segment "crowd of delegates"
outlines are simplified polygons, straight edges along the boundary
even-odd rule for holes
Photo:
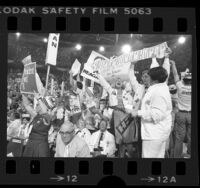
[[[157,63],[156,56],[153,55],[151,65],[148,70],[142,71],[142,83],[139,83],[135,75],[134,66],[136,62],[132,62],[129,71],[129,81],[123,83],[120,78],[116,78],[116,82],[111,86],[97,70],[96,74],[99,78],[100,84],[94,83],[90,84],[86,81],[81,80],[79,76],[74,76],[70,72],[70,83],[71,87],[66,90],[62,96],[42,96],[38,94],[31,96],[24,94],[20,94],[18,106],[12,106],[13,102],[9,100],[16,100],[12,95],[8,95],[8,113],[7,136],[8,143],[7,148],[7,156],[40,157],[109,157],[132,158],[175,158],[190,157],[191,153],[190,144],[191,146],[191,73],[186,73],[180,80],[176,68],[175,62],[169,59],[170,49],[167,49],[165,55],[162,66]],[[168,86],[168,80],[170,71],[171,66],[175,84]],[[187,144],[186,151],[182,148]]]

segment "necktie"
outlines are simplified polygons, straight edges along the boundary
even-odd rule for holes
[[[104,133],[102,131],[99,138],[98,147],[99,148],[100,147],[100,143],[103,139],[103,137]]]

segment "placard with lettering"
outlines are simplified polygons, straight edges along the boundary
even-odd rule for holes
[[[38,93],[38,90],[36,82],[36,62],[31,62],[33,63],[25,64],[24,66],[24,70],[21,83],[20,88],[21,93],[31,94]]]

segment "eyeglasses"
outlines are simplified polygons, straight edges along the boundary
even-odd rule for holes
[[[74,130],[70,132],[67,131],[65,132],[60,131],[59,134],[62,136],[67,135],[71,135],[74,131]]]

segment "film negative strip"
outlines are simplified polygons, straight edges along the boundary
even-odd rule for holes
[[[41,6],[32,6],[23,4],[12,6],[8,4],[0,5],[0,58],[2,67],[1,76],[1,124],[0,139],[1,143],[0,156],[0,184],[67,185],[169,185],[199,185],[198,152],[197,96],[197,31],[196,10],[193,6],[187,8],[140,6],[131,5],[127,6],[102,6],[93,4],[86,6],[75,4],[55,5],[51,3]]]

